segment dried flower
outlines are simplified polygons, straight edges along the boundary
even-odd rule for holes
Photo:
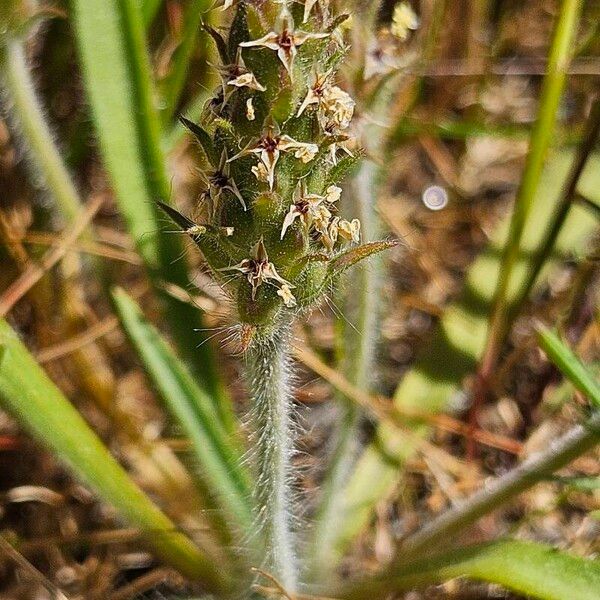
[[[255,112],[252,98],[248,98],[246,102],[246,116],[249,121],[251,121],[255,120]]]
[[[264,91],[267,89],[259,83],[253,73],[249,72],[241,74],[227,82],[227,85],[238,87],[247,87],[259,91]]]
[[[324,118],[320,119],[324,130],[331,129],[331,122],[337,129],[342,130],[348,128],[354,112],[355,103],[349,94],[337,86],[326,86],[323,91],[320,103],[322,109],[321,114]]]
[[[292,293],[290,288],[288,284],[284,284],[277,290],[277,294],[281,297],[283,301],[285,306],[290,308],[295,307],[297,303],[296,299]]]
[[[354,112],[355,103],[349,94],[337,86],[330,84],[328,80],[332,71],[328,71],[327,73],[315,73],[313,84],[309,89],[297,113],[298,117],[302,115],[306,108],[317,103],[319,111],[318,116],[322,128],[326,133],[330,133],[348,128]]]
[[[359,220],[355,218],[351,221],[344,220],[340,220],[338,224],[338,229],[339,235],[345,239],[356,243],[360,243],[360,229],[361,225]]]
[[[237,51],[235,60],[232,64],[216,67],[221,76],[223,93],[223,103],[226,102],[234,91],[234,89],[228,89],[228,85],[232,88],[240,88],[244,87],[261,92],[266,91],[266,88],[260,84],[253,73],[247,69],[240,50]]]
[[[314,144],[308,144],[300,148],[294,153],[294,157],[301,160],[305,164],[313,160],[318,153],[319,149],[318,145]]]
[[[331,252],[336,244],[338,237],[338,229],[339,217],[335,217],[330,222],[328,219],[327,225],[320,230],[321,236],[321,241],[326,248]]]
[[[306,188],[306,184],[303,180],[297,186],[294,192],[293,204],[291,204],[289,210],[284,219],[280,237],[283,240],[287,230],[294,222],[298,217],[308,231],[314,221],[322,223],[324,214],[319,205],[325,200],[325,197],[315,194],[308,194]],[[327,222],[331,215],[325,208],[328,214]]]
[[[259,47],[267,48],[277,52],[278,57],[290,75],[292,76],[293,63],[299,47],[307,41],[314,39],[322,39],[330,35],[327,33],[320,33],[306,32],[299,30],[295,30],[292,15],[284,4],[274,29],[261,38],[252,41],[240,43],[240,47],[244,48]]]
[[[270,124],[262,137],[231,158],[229,162],[250,154],[258,154],[267,171],[267,179],[271,190],[273,189],[274,181],[275,167],[278,161],[281,152],[295,151],[294,157],[301,159],[305,163],[310,162],[318,152],[318,145],[311,143],[300,142],[287,135],[279,135],[276,131],[276,127]]]
[[[275,267],[269,260],[265,246],[262,237],[252,249],[250,258],[245,259],[233,266],[219,269],[222,272],[237,271],[245,275],[252,288],[252,299],[256,299],[256,292],[259,286],[265,283],[273,285],[277,287],[287,286],[288,290],[295,287],[279,275]]]
[[[331,185],[326,189],[325,202],[332,204],[336,202],[341,198],[342,188],[335,185]]]
[[[419,26],[419,20],[413,9],[408,3],[403,1],[395,7],[392,18],[391,33],[396,37],[402,41],[406,41],[408,38],[410,30],[416,30]]]

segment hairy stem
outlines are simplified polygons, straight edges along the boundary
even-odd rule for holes
[[[27,155],[37,177],[41,178],[45,188],[50,191],[64,219],[68,222],[73,221],[81,209],[81,201],[56,145],[39,102],[28,67],[22,42],[14,39],[7,39],[0,49],[0,65],[3,75],[0,79],[0,86],[5,88],[6,102],[11,109],[10,116],[27,148]]]
[[[296,589],[297,571],[292,528],[293,512],[293,501],[291,461],[294,451],[293,445],[292,396],[290,377],[290,326],[285,324],[268,337],[257,340],[249,349],[247,367],[252,406],[251,417],[255,438],[254,443],[257,467],[257,482],[254,494],[257,513],[257,530],[265,545],[263,567],[281,583],[289,593]]]

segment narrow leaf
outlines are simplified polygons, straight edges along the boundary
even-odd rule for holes
[[[162,219],[154,200],[161,198],[167,201],[171,192],[160,143],[160,122],[154,101],[149,59],[144,41],[139,4],[133,0],[72,0],[73,16],[86,89],[91,106],[103,160],[110,176],[118,204],[131,235],[158,289],[162,289],[162,280],[186,289],[189,284],[181,241],[178,236],[164,235],[161,229]],[[215,399],[215,403],[222,406],[227,400],[217,378],[208,343],[198,346],[205,336],[197,332],[201,327],[198,309],[167,294],[162,294],[165,315],[184,358],[192,365],[202,364],[201,370],[196,368],[201,383]]]
[[[145,28],[149,28],[154,20],[162,4],[163,0],[143,0],[141,3],[141,11],[143,22]]]
[[[541,544],[509,540],[504,540],[451,551],[410,565],[383,578],[375,578],[336,593],[335,597],[351,600],[382,598],[388,593],[408,590],[461,577],[497,584],[517,593],[542,600],[596,600],[600,589],[600,561],[581,558]]]
[[[188,4],[182,17],[182,29],[178,46],[171,58],[169,72],[160,82],[160,88],[162,100],[162,118],[165,123],[170,122],[179,102],[180,96],[185,84],[190,62],[197,44],[201,22],[204,15],[214,3],[213,0],[191,0]],[[204,39],[206,39],[206,35],[202,32]]]
[[[562,342],[558,336],[546,328],[540,327],[538,330],[538,338],[541,348],[544,350],[548,357],[574,386],[578,390],[587,397],[596,408],[600,408],[600,385],[596,378],[571,350],[566,344]]]
[[[332,273],[339,274],[359,262],[375,254],[394,247],[398,245],[397,241],[391,240],[389,241],[384,241],[370,242],[350,249],[340,254],[333,259],[330,264],[329,269]]]
[[[223,427],[210,399],[196,383],[187,369],[177,358],[172,349],[155,328],[146,321],[136,303],[121,288],[113,291],[113,299],[121,322],[128,337],[138,354],[148,375],[168,409],[176,418],[180,426],[192,443],[195,456],[201,468],[200,477],[209,484],[209,489],[221,498],[221,503],[228,511],[231,519],[247,530],[251,521],[251,512],[249,504],[250,486],[248,474],[241,467],[241,456],[237,446]]]
[[[201,578],[214,589],[223,585],[223,576],[191,540],[178,531],[174,523],[157,508],[113,457],[103,443],[36,362],[6,321],[0,319],[0,402],[4,408],[11,412],[18,422],[67,464],[77,477],[93,489],[107,502],[113,505],[129,523],[147,533],[146,541],[162,559],[190,577]]]
[[[215,148],[214,143],[211,137],[202,127],[191,121],[183,116],[179,116],[179,121],[192,133],[202,148],[211,164],[216,167],[219,163],[219,157]]]

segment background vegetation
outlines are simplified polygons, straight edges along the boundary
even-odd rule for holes
[[[356,100],[351,152],[358,161],[344,178],[340,215],[360,216],[363,241],[398,240],[398,245],[351,270],[319,307],[296,322],[292,341],[296,367],[295,420],[299,426],[293,472],[301,582],[293,590],[280,585],[281,574],[265,565],[254,535],[255,442],[245,417],[252,408],[241,372],[246,360],[232,303],[210,274],[204,259],[159,208],[158,199],[195,218],[208,158],[176,118],[181,114],[196,123],[219,81],[215,30],[226,34],[240,4],[267,21],[281,8],[270,2],[213,3],[206,0],[76,0],[50,3],[10,0],[0,7],[0,380],[0,580],[0,598],[129,598],[198,597],[377,598],[432,598],[530,597],[565,600],[597,598],[600,582],[599,409],[598,218],[600,203],[599,5],[581,0],[364,2],[343,0],[291,3],[299,27],[307,4],[311,32],[327,12],[352,15],[331,25],[349,49],[335,81]],[[343,170],[332,166],[331,181]]]

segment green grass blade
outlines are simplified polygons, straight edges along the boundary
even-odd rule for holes
[[[575,37],[583,4],[582,0],[563,0],[558,18],[548,59],[547,71],[543,82],[538,113],[531,139],[523,176],[517,193],[492,306],[486,344],[481,360],[479,380],[487,381],[496,363],[510,325],[509,289],[513,273],[518,263],[522,237],[528,218],[532,211],[543,168],[553,136],[559,105],[567,76],[566,68],[572,55]]]
[[[4,87],[11,123],[15,124],[16,135],[22,140],[27,151],[27,156],[37,177],[41,178],[44,188],[49,190],[63,219],[67,222],[73,221],[81,208],[80,198],[57,147],[38,99],[26,59],[23,41],[0,35],[0,89]]]
[[[577,389],[588,398],[595,407],[600,409],[600,385],[594,375],[579,359],[565,343],[555,334],[551,331],[545,328],[538,328],[538,339],[541,347],[550,359],[563,374],[573,385]]]
[[[140,9],[142,17],[143,24],[146,29],[151,26],[164,0],[142,0]]]
[[[241,468],[241,455],[235,443],[224,429],[210,399],[207,395],[194,381],[186,367],[178,360],[173,351],[153,326],[146,321],[136,303],[121,289],[113,291],[113,299],[121,322],[129,339],[140,357],[147,373],[167,407],[177,419],[180,426],[191,441],[196,458],[201,468],[201,476],[213,494],[217,494],[232,520],[236,521],[244,530],[248,531],[252,519],[249,501],[250,493],[249,475]]]
[[[597,600],[600,587],[600,561],[585,559],[542,544],[510,540],[502,540],[490,543],[468,547],[411,564],[383,578],[374,579],[332,594],[345,600],[363,600],[385,597],[387,593],[404,591],[461,577],[497,584],[514,592],[542,600]]]
[[[163,219],[155,205],[158,198],[168,202],[170,189],[160,142],[161,134],[160,122],[154,101],[149,61],[144,42],[139,5],[133,0],[72,0],[74,23],[87,93],[91,106],[103,160],[110,175],[119,206],[131,234],[153,280],[157,283],[168,281],[187,289],[188,283],[185,261],[181,260],[183,246],[178,236],[164,234],[161,230]],[[164,293],[165,314],[182,355],[190,365],[203,365],[196,369],[201,383],[215,400],[215,406],[225,406],[227,401],[219,384],[208,344],[199,345],[206,336],[193,331],[200,327],[198,310]]]
[[[0,319],[0,402],[34,437],[42,442],[82,480],[119,511],[127,521],[145,533],[147,542],[161,558],[188,576],[202,579],[213,588],[218,589],[223,583],[222,576],[211,562],[186,536],[179,532],[169,518],[163,514],[133,481],[128,474],[111,455],[107,448],[36,362],[6,321]]]
[[[186,81],[190,61],[201,33],[206,43],[206,35],[200,29],[202,21],[213,4],[214,0],[192,0],[187,6],[182,19],[182,30],[178,46],[171,59],[171,67],[167,75],[160,83],[162,106],[161,115],[164,123],[170,123],[178,104],[180,96]]]
[[[584,137],[577,149],[575,158],[563,190],[552,217],[548,224],[545,236],[529,266],[528,275],[521,286],[517,297],[509,310],[508,321],[512,322],[529,296],[532,289],[544,264],[550,255],[575,199],[577,185],[585,167],[589,156],[594,149],[600,130],[600,99],[595,99],[591,112],[586,124]]]

